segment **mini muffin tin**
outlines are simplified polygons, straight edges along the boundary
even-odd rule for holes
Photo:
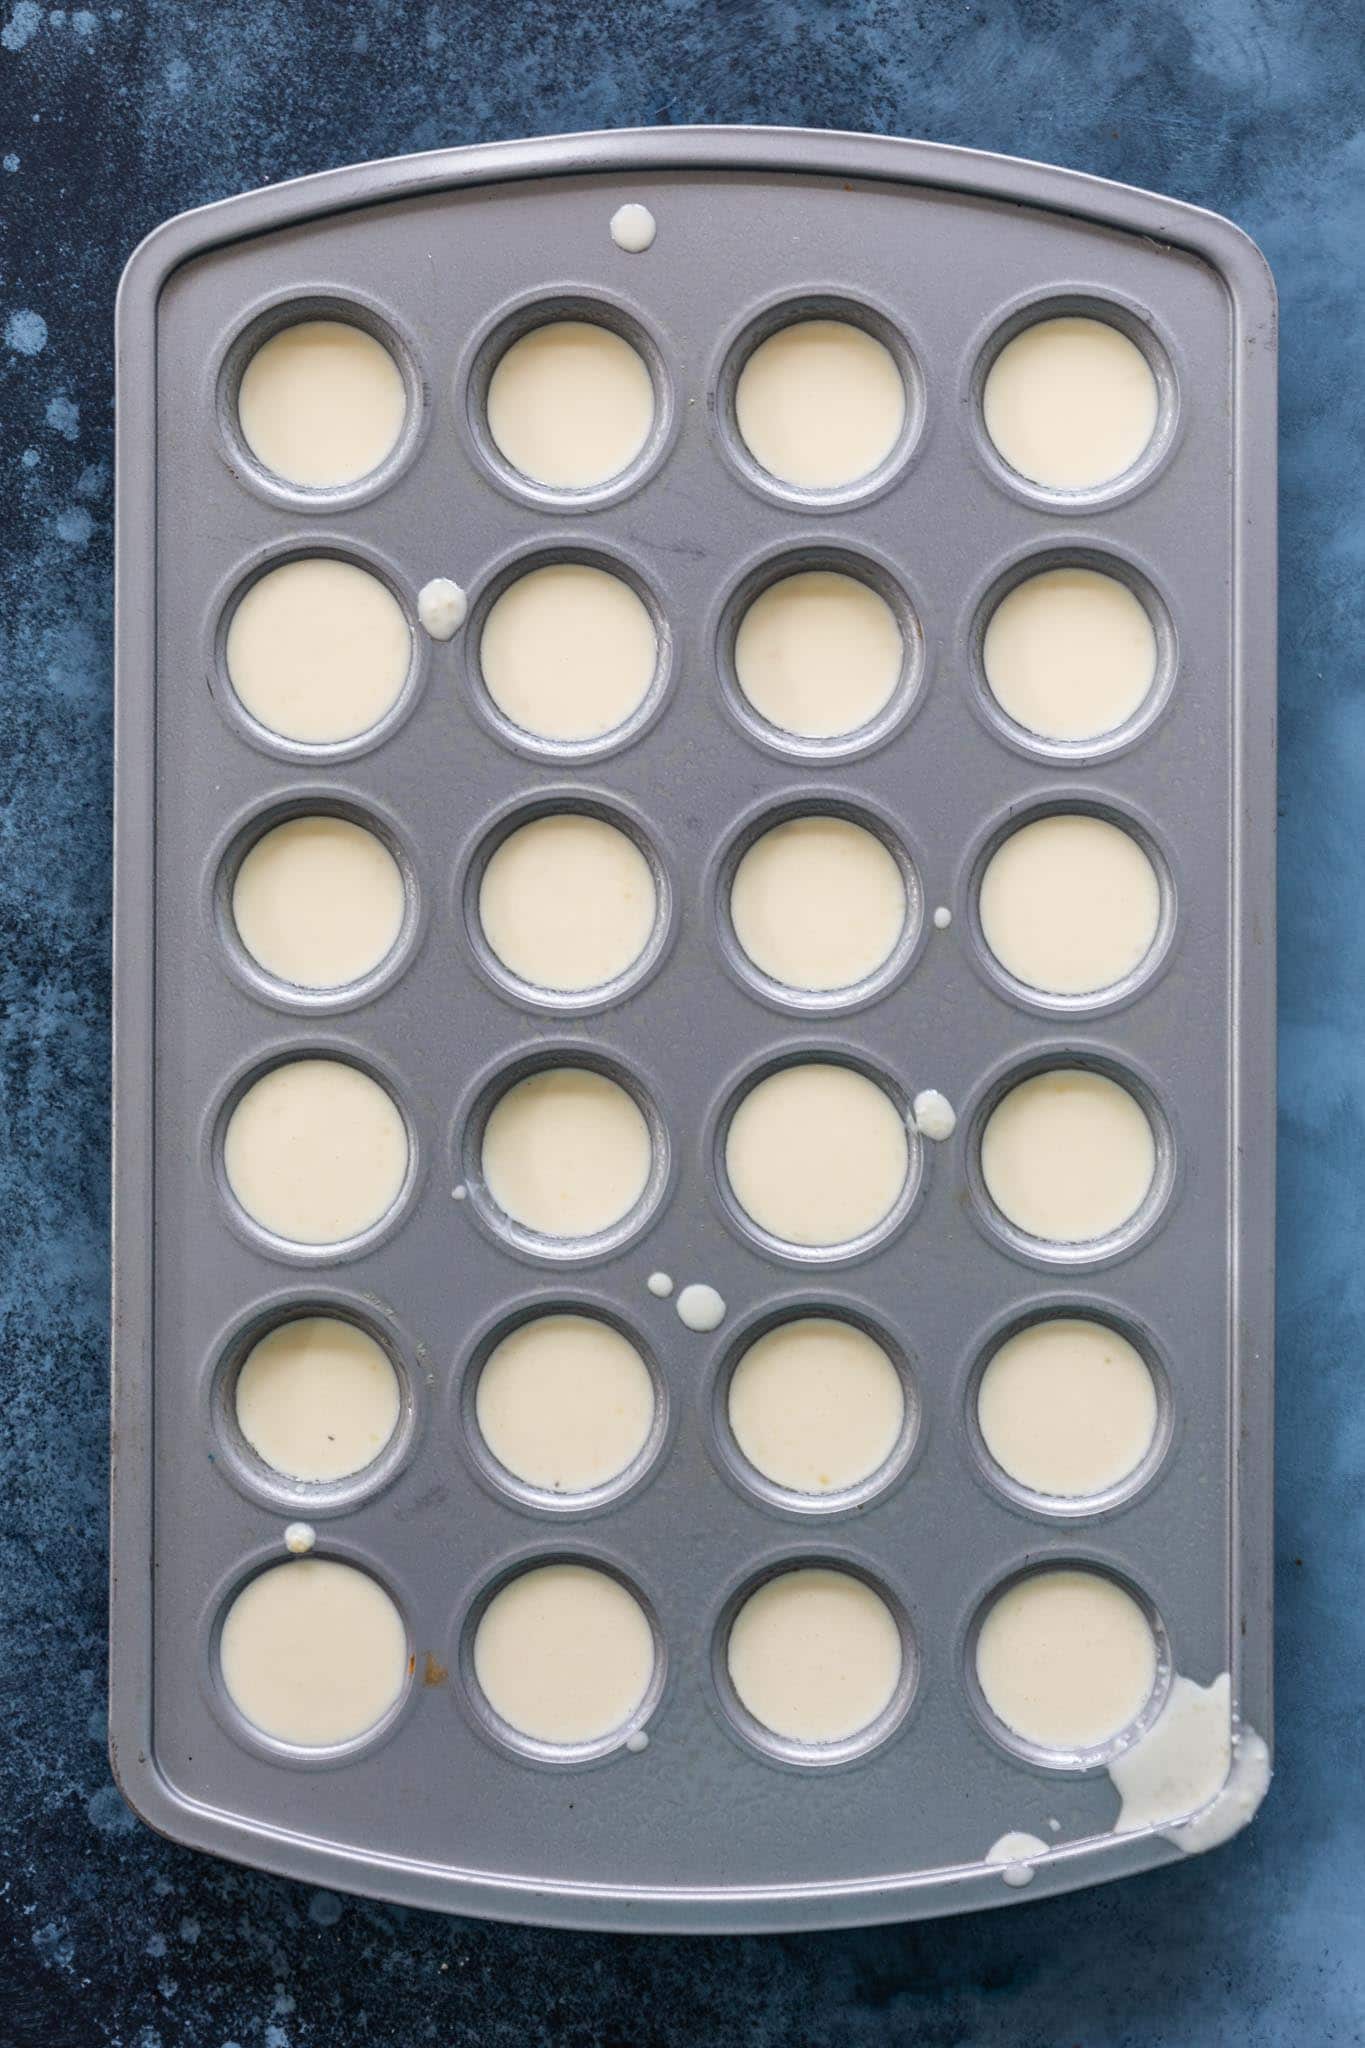
[[[1132,1588],[1157,1626],[1164,1683],[1230,1671],[1238,1715],[1268,1737],[1273,1079],[1273,287],[1252,244],[1207,213],[1086,177],[967,152],[875,138],[720,128],[585,136],[432,154],[331,173],[201,210],[161,228],[131,260],[120,303],[115,1362],[111,1756],[130,1802],[172,1837],[312,1881],[460,1912],[592,1927],[722,1930],[865,1923],[1038,1897],[1175,1858],[1158,1833],[1118,1836],[1105,1752],[1039,1756],[992,1722],[971,1670],[973,1633],[993,1591],[1038,1564],[1089,1563]],[[360,1564],[392,1593],[410,1637],[411,1683],[383,1725],[333,1752],[294,1752],[250,1730],[222,1690],[215,1649],[225,1605],[304,1514],[322,1555]],[[756,1076],[816,1056],[875,1074],[901,1108],[932,1087],[959,1113],[949,1143],[911,1138],[911,1175],[893,1216],[835,1256],[774,1245],[738,1211],[723,1178],[725,1120]],[[220,1167],[224,1117],[253,1077],[301,1053],[351,1060],[389,1087],[409,1126],[411,1171],[396,1211],[351,1243],[320,1253],[270,1240],[234,1207]],[[341,746],[277,740],[236,705],[223,664],[224,625],[243,586],[278,561],[315,552],[360,562],[389,584],[413,627],[412,673],[383,725]],[[509,1573],[552,1558],[594,1561],[635,1589],[657,1638],[646,1746],[528,1744],[496,1725],[471,1676],[472,1625]],[[1012,985],[985,954],[973,901],[982,862],[1008,823],[1062,808],[1126,822],[1158,862],[1164,913],[1154,954],[1117,992],[1055,1001]],[[1107,1318],[1153,1361],[1162,1415],[1156,1446],[1132,1480],[1090,1503],[1049,1503],[1003,1481],[981,1444],[970,1397],[989,1349],[1043,1311]],[[621,822],[661,878],[659,925],[646,960],[599,996],[557,999],[508,981],[471,919],[481,865],[503,831],[564,804]],[[598,1312],[638,1343],[660,1395],[652,1437],[621,1479],[575,1501],[507,1483],[475,1434],[472,1375],[519,1318],[562,1308]],[[858,818],[892,843],[909,879],[911,927],[888,967],[831,1001],[784,992],[748,967],[724,912],[725,878],[761,826],[814,808]],[[570,559],[612,566],[643,594],[659,629],[659,673],[640,712],[606,741],[554,746],[511,729],[482,691],[477,649],[489,603],[525,567]],[[829,1501],[794,1500],[752,1473],[727,1432],[723,1391],[744,1341],[806,1313],[844,1315],[881,1337],[909,1389],[907,1432],[879,1475]],[[1049,1063],[1094,1066],[1124,1079],[1152,1113],[1161,1162],[1150,1201],[1125,1230],[1084,1248],[1034,1245],[993,1212],[977,1163],[982,1123],[1009,1084]],[[724,1630],[744,1592],[782,1566],[818,1562],[863,1575],[885,1595],[907,1649],[901,1688],[874,1727],[823,1752],[767,1736],[740,1709],[725,1674]],[[1024,573],[1072,561],[1113,570],[1149,604],[1161,648],[1158,687],[1129,725],[1092,746],[1041,743],[1005,720],[983,683],[979,643],[991,602]],[[1154,444],[1112,489],[1052,495],[1009,473],[984,438],[978,398],[993,353],[1029,319],[1078,310],[1116,322],[1149,356],[1162,394]],[[369,822],[399,858],[410,906],[394,957],[345,994],[304,995],[262,975],[231,936],[229,877],[261,829],[315,809]],[[512,1079],[567,1060],[622,1080],[652,1125],[655,1171],[636,1211],[589,1243],[547,1243],[500,1217],[479,1174],[481,1124]],[[733,385],[746,350],[790,317],[850,317],[888,341],[907,379],[906,432],[873,477],[827,494],[774,485],[735,435]],[[736,690],[731,651],[741,606],[779,572],[848,566],[890,597],[908,633],[902,686],[869,729],[836,741],[793,741],[759,721]],[[235,430],[232,394],[251,349],[282,323],[323,313],[359,322],[394,351],[409,394],[405,433],[375,476],[339,490],[296,491],[261,473]],[[511,474],[487,436],[481,401],[498,351],[530,325],[567,314],[612,325],[643,353],[656,387],[656,428],[628,474],[582,494],[544,491]],[[315,1488],[272,1476],[234,1426],[232,1376],[255,1335],[288,1313],[339,1313],[386,1346],[403,1388],[399,1433],[370,1470]],[[655,1270],[719,1288],[727,1318],[700,1334],[645,1283]],[[469,589],[469,620],[447,645],[419,630],[417,590],[438,575]],[[1055,1844],[1024,1891],[981,1859],[1015,1827]],[[632,200],[657,216],[654,246],[626,255],[608,224]]]

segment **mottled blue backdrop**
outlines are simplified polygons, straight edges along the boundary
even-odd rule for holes
[[[1365,2040],[1362,1471],[1365,1466],[1365,1034],[1365,663],[1365,405],[1365,18],[1359,0],[978,0],[773,0],[759,5],[610,0],[174,0],[72,9],[0,0],[0,815],[0,1575],[0,2048],[324,2048],[433,2042],[483,2048],[673,2048],[673,2044],[1090,2048],[1344,2043]],[[601,1938],[480,1926],[356,1902],[239,1870],[163,1844],[133,1819],[110,1781],[103,1745],[113,290],[126,253],[161,217],[238,190],[347,161],[491,138],[601,126],[718,120],[885,130],[1046,159],[1166,191],[1230,214],[1267,250],[1283,295],[1279,1656],[1278,1777],[1257,1827],[1216,1855],[1090,1894],[919,1928],[739,1941]]]

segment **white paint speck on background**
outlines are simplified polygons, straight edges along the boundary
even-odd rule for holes
[[[18,309],[9,316],[4,329],[5,346],[17,354],[30,357],[40,354],[46,345],[48,337],[47,323],[41,314],[31,309]]]

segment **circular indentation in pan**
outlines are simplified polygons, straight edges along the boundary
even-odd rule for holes
[[[892,566],[864,548],[854,550],[838,541],[818,539],[766,553],[749,565],[723,599],[711,635],[724,704],[739,727],[765,751],[808,763],[834,762],[864,756],[898,732],[921,700],[925,666],[924,642],[914,604]],[[789,579],[809,576],[847,579],[878,596],[896,620],[902,643],[901,670],[884,701],[860,725],[821,736],[788,731],[761,714],[741,685],[735,652],[742,624],[756,601]]]
[[[1155,1228],[1168,1208],[1176,1186],[1178,1162],[1174,1128],[1149,1077],[1099,1047],[1057,1045],[1041,1049],[1024,1062],[998,1070],[987,1080],[967,1114],[966,1162],[968,1183],[982,1227],[1005,1248],[1026,1263],[1049,1267],[1069,1265],[1094,1267],[1111,1263],[1128,1253]],[[1144,1114],[1150,1131],[1154,1158],[1152,1176],[1144,1197],[1126,1220],[1094,1237],[1072,1241],[1033,1236],[1004,1214],[989,1191],[982,1165],[982,1138],[993,1114],[1012,1090],[1044,1074],[1077,1072],[1098,1076],[1124,1091]]]
[[[1168,1635],[1156,1604],[1134,1580],[1103,1558],[1085,1554],[1063,1557],[1050,1557],[1045,1565],[1022,1567],[999,1580],[976,1605],[964,1632],[961,1655],[962,1682],[973,1710],[986,1733],[1000,1747],[1034,1767],[1057,1772],[1084,1773],[1102,1770],[1151,1728],[1164,1705],[1173,1672]],[[1060,1741],[1054,1745],[1018,1731],[1002,1719],[988,1698],[978,1666],[982,1629],[1000,1601],[1027,1582],[1070,1575],[1099,1579],[1126,1595],[1150,1631],[1153,1655],[1153,1679],[1146,1697],[1112,1734],[1088,1743]]]
[[[869,501],[886,491],[906,467],[919,438],[924,420],[924,387],[916,356],[901,326],[877,305],[833,291],[815,291],[796,298],[785,296],[760,309],[724,342],[711,390],[710,409],[719,444],[729,462],[749,487],[771,502],[774,498],[790,508],[818,514]],[[744,371],[755,352],[781,332],[808,322],[843,323],[870,337],[889,353],[899,373],[905,399],[901,428],[889,450],[869,470],[849,481],[824,488],[788,484],[764,467],[747,446],[737,413],[737,391]]]
[[[913,1628],[903,1601],[871,1566],[848,1554],[814,1550],[780,1555],[749,1574],[728,1594],[714,1623],[711,1638],[711,1678],[725,1725],[745,1747],[772,1762],[803,1769],[836,1767],[856,1761],[881,1748],[901,1726],[914,1700],[919,1678],[919,1656]],[[851,1580],[874,1596],[899,1639],[900,1668],[889,1698],[872,1717],[849,1733],[818,1740],[782,1733],[767,1725],[745,1703],[731,1667],[731,1639],[737,1620],[750,1601],[781,1578],[806,1573]]]
[[[1042,796],[1012,809],[1008,816],[990,825],[968,858],[969,927],[975,959],[983,974],[1021,1007],[1043,1015],[1100,1013],[1121,1008],[1152,983],[1167,963],[1176,928],[1177,892],[1171,863],[1150,824],[1100,792],[1076,790]],[[1146,952],[1127,972],[1090,990],[1057,994],[1018,978],[996,957],[982,925],[981,886],[995,856],[1021,832],[1050,818],[1092,819],[1125,834],[1145,856],[1155,877],[1157,900],[1155,928]]]
[[[588,1515],[637,1491],[658,1462],[669,1432],[668,1387],[655,1352],[639,1331],[611,1305],[588,1296],[539,1295],[501,1311],[475,1340],[459,1380],[457,1395],[458,1423],[463,1443],[481,1476],[499,1493],[535,1510],[560,1515]],[[506,1340],[542,1324],[548,1329],[562,1318],[598,1324],[629,1346],[637,1356],[652,1391],[653,1411],[641,1443],[615,1471],[578,1488],[540,1484],[510,1469],[491,1446],[480,1423],[480,1392],[485,1371]]]
[[[417,631],[414,607],[405,593],[395,566],[374,550],[324,534],[302,537],[283,548],[263,549],[238,568],[216,594],[211,610],[209,668],[214,696],[223,715],[253,746],[272,756],[314,766],[343,761],[380,747],[406,720],[416,705],[424,677],[424,635]],[[326,722],[317,704],[303,705],[293,713],[297,737],[275,729],[247,707],[234,686],[229,660],[230,639],[238,608],[276,572],[309,563],[330,564],[371,582],[349,585],[363,609],[360,623],[373,631],[373,720],[337,737],[309,737]],[[297,590],[284,614],[287,626],[290,610],[306,624],[311,598]],[[315,601],[325,609],[330,602],[326,588],[319,587]],[[318,669],[327,668],[326,641],[320,644]],[[406,664],[398,636],[399,622],[406,633]]]
[[[1003,488],[1032,505],[1063,514],[1080,514],[1129,500],[1159,473],[1175,449],[1180,421],[1179,388],[1170,345],[1157,332],[1145,310],[1113,296],[1081,288],[1029,297],[1000,310],[979,334],[969,356],[970,365],[964,395],[974,449],[978,460]],[[1052,488],[1032,481],[1010,465],[998,451],[986,427],[983,401],[987,381],[1003,351],[1026,331],[1050,320],[1095,320],[1125,337],[1143,356],[1155,384],[1156,412],[1154,427],[1141,452],[1120,473],[1101,482],[1080,488]]]
[[[657,1613],[641,1586],[611,1559],[590,1550],[562,1548],[525,1554],[499,1568],[475,1595],[462,1622],[455,1654],[465,1706],[478,1730],[498,1747],[524,1760],[549,1766],[581,1766],[624,1751],[630,1738],[644,1730],[659,1706],[667,1678],[667,1647]],[[477,1644],[481,1626],[497,1598],[532,1574],[558,1567],[601,1575],[632,1601],[651,1638],[653,1663],[642,1693],[613,1725],[582,1739],[553,1739],[513,1725],[490,1700],[479,1677]]]
[[[457,1119],[455,1146],[458,1174],[477,1218],[493,1237],[527,1257],[558,1263],[593,1259],[618,1250],[638,1236],[661,1206],[671,1178],[672,1156],[667,1130],[652,1090],[610,1051],[576,1041],[543,1044],[510,1059],[476,1085]],[[639,1113],[648,1134],[650,1157],[645,1185],[630,1207],[613,1222],[579,1236],[554,1236],[517,1220],[500,1206],[489,1185],[484,1168],[484,1141],[492,1115],[512,1090],[528,1079],[557,1070],[581,1071],[597,1076],[624,1092]]]
[[[208,1699],[218,1721],[241,1747],[271,1760],[306,1769],[341,1766],[370,1753],[391,1737],[410,1711],[414,1697],[415,1640],[411,1622],[412,1605],[389,1571],[381,1575],[357,1548],[329,1537],[328,1542],[304,1558],[282,1559],[278,1549],[243,1560],[224,1576],[206,1604],[202,1625],[204,1648],[203,1681]],[[231,1692],[224,1674],[223,1633],[236,1601],[274,1571],[299,1572],[318,1565],[343,1568],[364,1578],[390,1605],[402,1638],[403,1678],[395,1697],[370,1725],[352,1736],[332,1741],[305,1743],[282,1738],[254,1722]]]
[[[207,1123],[208,1160],[228,1216],[240,1235],[257,1248],[290,1264],[331,1264],[358,1256],[391,1237],[411,1209],[420,1183],[422,1163],[416,1127],[394,1075],[368,1050],[331,1042],[315,1041],[278,1048],[244,1068],[228,1085]],[[406,1140],[406,1165],[392,1201],[370,1224],[336,1240],[316,1241],[286,1237],[254,1218],[234,1191],[225,1160],[228,1131],[236,1112],[255,1085],[295,1063],[334,1062],[357,1073],[385,1095],[402,1124]]]
[[[415,864],[406,840],[392,819],[343,789],[301,787],[286,792],[239,824],[209,870],[210,909],[227,959],[237,979],[254,994],[280,1008],[322,1013],[359,1006],[390,986],[405,969],[415,949],[422,925],[422,906]],[[262,965],[243,940],[235,920],[234,897],[243,862],[279,827],[315,819],[336,820],[365,832],[384,849],[396,867],[403,894],[402,912],[393,942],[376,962],[351,981],[325,986],[302,986],[283,979]]]
[[[910,1362],[901,1343],[859,1304],[826,1294],[801,1295],[774,1304],[747,1320],[723,1349],[707,1395],[709,1433],[719,1465],[740,1491],[782,1511],[806,1518],[836,1516],[859,1510],[883,1496],[904,1477],[918,1453],[922,1439],[921,1406]],[[882,1353],[899,1384],[902,1404],[901,1423],[884,1457],[847,1484],[809,1492],[779,1481],[758,1467],[740,1445],[731,1412],[731,1393],[737,1373],[757,1346],[785,1328],[832,1322],[867,1340]],[[837,1391],[831,1386],[827,1399],[837,1401]]]
[[[843,1044],[815,1043],[786,1046],[751,1070],[729,1088],[713,1121],[710,1151],[712,1168],[724,1212],[738,1234],[770,1255],[792,1263],[824,1265],[853,1262],[884,1243],[904,1225],[915,1206],[922,1180],[922,1148],[910,1117],[909,1099],[898,1079]],[[800,1066],[835,1067],[859,1076],[879,1090],[896,1114],[905,1139],[905,1176],[897,1194],[880,1217],[848,1238],[836,1242],[811,1244],[782,1237],[755,1220],[746,1210],[733,1187],[727,1163],[728,1140],[738,1110],[764,1082]]]
[[[975,709],[988,727],[1014,751],[1060,765],[1107,759],[1129,748],[1153,728],[1169,703],[1178,667],[1179,648],[1172,616],[1144,567],[1109,550],[1066,539],[1011,558],[995,573],[983,594],[974,602],[964,630],[969,647]],[[1034,731],[1010,714],[993,690],[986,668],[986,635],[1003,602],[1035,580],[1068,570],[1110,579],[1140,604],[1155,645],[1154,671],[1142,697],[1110,727],[1076,737],[1056,737]]]
[[[234,474],[260,496],[280,505],[320,512],[343,509],[371,499],[389,487],[410,464],[425,433],[428,412],[425,383],[418,365],[418,353],[392,312],[373,301],[322,289],[298,289],[261,307],[229,341],[220,360],[214,384],[214,403],[226,458]],[[311,322],[335,322],[367,335],[387,352],[401,377],[405,406],[403,423],[387,453],[366,474],[338,484],[313,486],[291,482],[275,474],[260,460],[245,437],[237,412],[243,376],[260,349],[287,329]]]
[[[480,717],[505,744],[521,755],[572,765],[619,751],[639,737],[658,717],[670,682],[674,660],[673,635],[661,604],[642,570],[617,551],[553,538],[501,559],[474,594],[463,639],[472,705]],[[642,606],[654,634],[655,652],[653,671],[638,690],[624,674],[618,689],[620,718],[600,730],[572,731],[574,720],[556,717],[556,729],[536,729],[520,723],[495,699],[483,667],[484,635],[494,608],[514,587],[543,570],[582,568],[616,579]],[[542,585],[547,611],[555,592]],[[617,647],[620,659],[628,659],[628,650]],[[569,622],[563,631],[582,630]]]
[[[561,512],[590,512],[617,502],[640,487],[663,462],[677,430],[676,407],[662,343],[639,310],[619,299],[567,286],[552,293],[538,293],[501,310],[475,339],[457,380],[464,421],[477,461],[506,493],[532,505]],[[498,366],[514,346],[535,331],[560,322],[580,322],[606,330],[628,344],[647,369],[653,393],[653,419],[640,449],[621,470],[601,481],[580,487],[546,485],[519,471],[501,450],[490,427],[488,413],[489,388]]]
[[[997,1322],[977,1346],[963,1386],[963,1411],[968,1440],[977,1468],[989,1487],[1029,1514],[1052,1520],[1073,1522],[1105,1515],[1126,1505],[1147,1491],[1164,1465],[1173,1441],[1175,1422],[1172,1382],[1154,1336],[1127,1311],[1076,1295],[1058,1295],[1028,1303]],[[1125,1471],[1114,1475],[1104,1485],[1082,1492],[1047,1491],[1009,1472],[989,1448],[978,1405],[984,1378],[1005,1347],[1027,1332],[1050,1324],[1092,1325],[1100,1335],[1116,1338],[1138,1356],[1150,1379],[1154,1401],[1153,1431],[1144,1453]],[[1027,1388],[1022,1388],[1018,1399],[1027,1399]]]
[[[660,965],[674,934],[675,900],[666,865],[640,818],[617,798],[570,788],[543,791],[530,801],[518,798],[504,808],[482,832],[464,865],[457,896],[468,943],[478,965],[489,980],[529,1008],[562,1013],[606,1008],[648,980]],[[634,959],[604,980],[582,989],[555,989],[524,980],[506,965],[487,937],[481,917],[480,898],[489,863],[516,833],[543,820],[567,817],[594,820],[622,835],[647,864],[655,898],[654,917],[646,940]]]
[[[217,1448],[215,1463],[239,1490],[265,1507],[310,1519],[343,1513],[384,1490],[406,1465],[414,1449],[422,1419],[423,1381],[411,1362],[411,1347],[393,1319],[372,1305],[343,1294],[308,1288],[263,1300],[220,1340],[208,1383],[210,1421]],[[335,1478],[303,1479],[274,1467],[247,1437],[237,1411],[239,1375],[258,1345],[277,1331],[316,1319],[343,1324],[379,1348],[393,1372],[398,1407],[392,1430],[369,1461]],[[326,1436],[326,1417],[318,1417],[318,1429]]]
[[[712,868],[709,890],[722,956],[734,977],[772,1007],[803,1015],[855,1009],[875,1000],[903,979],[918,954],[923,935],[923,894],[915,861],[892,821],[863,801],[852,802],[839,790],[794,791],[753,809],[726,842]],[[738,936],[732,912],[732,891],[737,872],[746,856],[773,830],[800,820],[839,821],[871,835],[895,863],[905,894],[905,917],[899,934],[877,966],[850,983],[830,989],[807,990],[781,982],[755,964]]]

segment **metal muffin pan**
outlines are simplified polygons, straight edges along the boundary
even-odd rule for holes
[[[868,1923],[1038,1897],[1177,1857],[1158,1833],[1117,1836],[1105,1755],[1038,1758],[996,1727],[973,1685],[969,1650],[986,1602],[1022,1569],[1079,1560],[1118,1576],[1149,1608],[1172,1666],[1202,1682],[1230,1669],[1238,1714],[1269,1736],[1273,976],[1273,289],[1254,246],[1214,216],[1083,176],[925,144],[786,131],[684,129],[449,151],[337,172],[208,207],[159,229],[130,262],[120,306],[115,1347],[111,1757],[130,1802],[172,1837],[313,1881],[461,1912],[570,1925],[714,1931]],[[773,1244],[737,1215],[720,1164],[726,1116],[756,1073],[819,1053],[879,1074],[899,1105],[932,1086],[959,1111],[950,1143],[913,1142],[907,1191],[889,1222],[837,1258]],[[306,1512],[322,1554],[356,1562],[389,1588],[410,1636],[411,1684],[384,1725],[334,1753],[290,1753],[241,1722],[215,1670],[223,1605]],[[232,1209],[217,1157],[224,1108],[262,1067],[304,1052],[346,1057],[385,1081],[410,1126],[412,1169],[397,1211],[338,1253],[281,1246]],[[1154,958],[1117,993],[1058,1005],[1014,987],[985,953],[973,902],[982,856],[1010,820],[1061,806],[1123,817],[1159,857],[1164,919]],[[488,1594],[526,1562],[594,1560],[636,1589],[658,1638],[647,1745],[558,1752],[497,1727],[471,1678],[469,1633]],[[413,666],[399,704],[370,736],[330,748],[281,743],[235,705],[221,655],[233,593],[276,560],[313,551],[355,559],[384,577],[413,626]],[[556,1001],[509,983],[470,926],[480,861],[511,818],[561,800],[625,820],[667,882],[649,961],[597,999]],[[1112,1494],[1062,1514],[996,1474],[970,1414],[982,1357],[1042,1309],[1093,1312],[1128,1333],[1154,1364],[1163,1420],[1148,1465]],[[893,963],[850,1000],[794,1000],[750,972],[724,916],[724,877],[759,821],[811,808],[863,816],[894,845],[911,881],[912,929]],[[653,1437],[624,1480],[574,1504],[510,1484],[473,1430],[472,1376],[510,1321],[561,1306],[596,1312],[635,1336],[663,1395]],[[756,1479],[725,1430],[723,1388],[742,1339],[797,1311],[833,1311],[884,1334],[911,1396],[907,1432],[880,1475],[818,1509]],[[1137,1224],[1074,1257],[1023,1239],[991,1211],[975,1156],[983,1117],[1007,1080],[1057,1060],[1119,1072],[1153,1110],[1160,1182]],[[661,664],[641,712],[606,743],[555,747],[518,736],[482,692],[477,641],[490,599],[526,564],[588,557],[619,568],[655,612]],[[304,998],[262,977],[231,940],[224,879],[261,822],[313,806],[373,820],[404,868],[410,911],[393,957],[344,997]],[[979,641],[988,603],[1029,568],[1080,559],[1113,567],[1152,607],[1163,652],[1160,684],[1126,729],[1095,746],[1048,747],[1008,724],[981,685]],[[885,1593],[906,1643],[904,1682],[880,1723],[820,1754],[765,1736],[732,1698],[722,1645],[738,1597],[768,1573],[807,1560],[861,1572]],[[1031,316],[1098,309],[1146,349],[1162,388],[1154,447],[1110,492],[1048,495],[1006,472],[982,434],[977,399],[990,352]],[[508,1229],[479,1181],[479,1122],[509,1077],[567,1059],[623,1078],[654,1123],[657,1167],[639,1210],[584,1251]],[[765,480],[735,437],[729,399],[743,350],[787,317],[838,307],[891,342],[909,383],[906,434],[858,490],[803,495]],[[907,625],[907,673],[885,716],[840,744],[784,740],[738,700],[728,655],[737,604],[783,565],[857,561]],[[641,347],[657,387],[656,431],[626,478],[578,496],[538,491],[508,473],[482,427],[481,395],[498,348],[536,319],[568,309],[607,322]],[[406,378],[409,425],[376,476],[344,491],[293,492],[260,473],[234,430],[231,397],[249,347],[284,320],[327,308],[382,334]],[[277,1482],[234,1431],[229,1386],[249,1336],[275,1315],[332,1306],[378,1335],[401,1375],[403,1422],[378,1467],[328,1488]],[[998,1835],[1052,1818],[1056,1847],[1023,1893],[980,1860]],[[728,1317],[700,1335],[645,1286],[652,1269],[719,1288]],[[437,574],[469,588],[469,621],[448,645],[417,629],[416,591]],[[627,256],[607,230],[625,200],[656,213],[655,246]]]

